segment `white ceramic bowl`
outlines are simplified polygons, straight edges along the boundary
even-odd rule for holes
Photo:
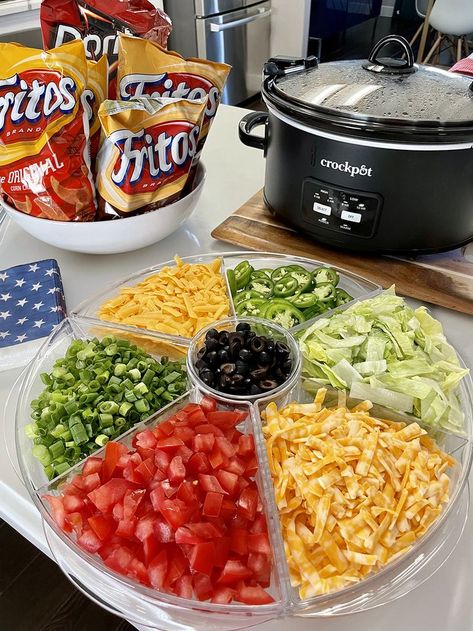
[[[63,249],[82,253],[99,254],[112,254],[133,251],[158,242],[177,230],[180,226],[193,212],[201,195],[206,176],[205,167],[201,162],[197,169],[193,190],[179,201],[142,215],[107,221],[93,222],[64,222],[35,217],[18,211],[0,199],[0,204],[11,219],[32,236],[46,243]]]

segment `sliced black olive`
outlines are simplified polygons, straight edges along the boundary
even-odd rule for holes
[[[283,371],[287,374],[290,373],[290,372],[292,368],[292,360],[290,359],[286,359],[282,365],[282,367]]]
[[[218,340],[214,338],[209,338],[211,339],[206,340],[206,346],[208,351],[213,351],[218,349],[219,348],[219,344]]]
[[[197,353],[197,358],[199,359],[203,359],[205,356],[207,352],[207,348],[205,346],[201,348],[200,348]]]
[[[254,337],[250,342],[249,346],[250,350],[254,352],[255,353],[260,353],[265,350],[266,346],[266,340],[262,337]]]
[[[246,362],[250,360],[252,356],[252,355],[251,351],[245,348],[243,349],[241,349],[239,353],[239,357],[242,361]]]
[[[250,331],[250,324],[241,322],[243,323],[239,323],[236,327],[236,331],[242,332],[246,331]]]
[[[230,353],[232,357],[236,359],[237,358],[242,347],[242,343],[237,339],[238,340],[233,340],[230,344]]]
[[[250,330],[245,333],[246,340],[244,341],[248,342],[255,337],[256,337],[256,333],[255,332]]]
[[[236,368],[236,371],[238,374],[247,375],[249,371],[249,367],[247,363],[243,361],[239,360],[237,360],[235,364]]]
[[[283,342],[278,341],[277,343],[276,341],[275,347],[276,353],[280,356],[289,356],[290,352],[290,350],[288,346]]]
[[[258,381],[263,379],[267,376],[268,372],[268,367],[263,367],[265,368],[258,368],[251,371],[250,372],[250,376],[254,381]]]
[[[220,349],[217,353],[218,359],[220,362],[225,363],[229,362],[230,358],[230,354],[228,350],[224,349]]]
[[[279,383],[283,383],[287,378],[286,374],[285,374],[281,368],[282,367],[277,367],[273,372],[274,377]]]
[[[251,395],[256,395],[261,394],[262,390],[255,384],[252,384],[250,388],[249,393]]]
[[[245,387],[248,392],[252,385],[252,380],[249,378],[245,378],[243,382],[243,386]]]
[[[227,391],[233,395],[244,395],[247,393],[245,388],[243,387],[230,386]]]
[[[227,346],[229,342],[228,332],[226,331],[222,331],[219,335],[218,340],[220,345],[223,346]]]
[[[234,373],[231,377],[231,382],[233,387],[242,387],[245,379],[243,375],[235,374]]]
[[[231,385],[231,378],[229,375],[223,374],[220,376],[219,383],[222,388],[226,388]]]
[[[259,388],[263,391],[268,391],[273,389],[277,387],[278,383],[274,380],[268,379],[264,380],[263,380],[258,383]]]
[[[229,334],[229,343],[232,344],[232,342],[237,341],[241,344],[243,345],[245,338],[243,334],[239,332],[233,332]]]
[[[198,359],[195,363],[195,367],[200,371],[204,369],[209,367],[207,362],[202,359]]]
[[[259,353],[258,360],[259,364],[265,365],[269,365],[271,362],[272,358],[270,354],[266,351],[261,351],[263,352]]]
[[[205,369],[200,373],[200,377],[203,382],[207,385],[212,386],[214,385],[215,379],[213,372],[211,370]]]
[[[206,332],[206,340],[214,339],[218,338],[219,334],[217,330],[214,328],[213,328]]]
[[[275,346],[274,340],[270,339],[268,339],[266,345],[266,351],[270,353],[274,352]]]
[[[211,366],[215,365],[218,360],[217,352],[215,351],[210,351],[206,356],[206,358],[205,358],[208,364]]]
[[[225,363],[220,366],[221,373],[228,375],[232,375],[235,371],[236,367],[234,363]]]

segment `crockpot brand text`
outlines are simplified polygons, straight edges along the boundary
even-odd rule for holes
[[[319,162],[323,167],[348,173],[353,177],[357,175],[365,177],[372,177],[372,168],[369,168],[365,165],[356,166],[350,165],[348,161],[343,162],[339,162],[328,160],[324,158]]]

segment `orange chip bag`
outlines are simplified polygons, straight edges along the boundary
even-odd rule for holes
[[[0,191],[9,203],[22,212],[40,217],[63,221],[85,221],[93,219],[96,211],[95,196],[89,165],[88,146],[89,126],[81,98],[87,81],[87,67],[83,42],[77,41],[47,52],[12,44],[0,43],[0,152]]]
[[[102,143],[97,159],[97,188],[99,195],[99,217],[128,216],[153,210],[179,198],[186,183],[198,146],[206,104],[206,100],[194,101],[179,99],[153,99],[145,97],[127,101],[105,101],[99,109],[102,131]]]
[[[184,99],[200,99],[208,97],[199,149],[201,150],[218,107],[223,89],[231,67],[225,64],[194,58],[185,59],[176,52],[167,51],[153,41],[120,35],[119,42],[117,84],[117,98],[124,101],[137,97],[148,95],[154,98],[165,97]]]
[[[87,82],[87,86],[83,93],[82,98],[85,111],[87,115],[89,124],[90,146],[90,155],[91,163],[93,166],[99,148],[100,142],[101,129],[100,120],[98,116],[98,111],[101,104],[107,97],[108,87],[108,62],[107,58],[104,54],[98,61],[87,60],[88,77]]]

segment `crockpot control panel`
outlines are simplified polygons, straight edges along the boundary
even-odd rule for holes
[[[330,184],[313,179],[306,179],[303,186],[302,211],[304,218],[318,227],[362,237],[369,238],[374,235],[382,203],[382,198],[379,194],[362,192],[354,190],[337,188]]]

